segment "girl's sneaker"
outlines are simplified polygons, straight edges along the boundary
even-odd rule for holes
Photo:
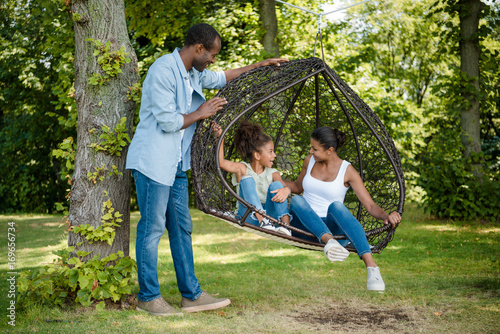
[[[260,223],[260,227],[266,229],[275,231],[275,229],[274,225],[270,222],[268,218],[263,218],[261,222]]]

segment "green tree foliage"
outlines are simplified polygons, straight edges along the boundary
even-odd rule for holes
[[[67,185],[63,178],[67,171],[66,167],[52,156],[52,152],[63,139],[69,136],[75,136],[75,118],[72,109],[73,103],[71,95],[73,76],[71,63],[73,50],[72,25],[69,14],[58,0],[31,1],[25,0],[18,1],[6,0],[0,6],[0,167],[2,171],[0,178],[0,212],[21,211],[49,212],[55,210],[55,203],[64,200]]]
[[[487,157],[491,157],[489,160],[491,164],[489,167],[494,171],[500,172],[500,3],[495,6],[491,5],[485,9],[485,24],[481,25],[480,32],[484,39],[481,42],[482,50],[480,65],[481,80],[480,81],[480,90],[482,98],[481,105],[481,128],[482,150]]]
[[[441,52],[439,34],[441,27],[433,20],[428,20],[429,1],[394,0],[396,1],[372,1],[352,9],[341,23],[332,25],[326,31],[327,60],[332,66],[358,93],[378,115],[394,140],[401,155],[406,174],[406,180],[409,185],[409,199],[418,200],[421,194],[414,186],[418,175],[416,171],[419,162],[416,158],[419,152],[426,144],[424,140],[432,131],[428,125],[430,114],[440,107],[438,98],[432,92],[432,88],[436,83],[436,77],[450,73],[445,57]]]
[[[132,42],[139,61],[138,66],[140,75],[143,81],[150,65],[160,56],[173,51],[175,47],[182,47],[185,35],[190,26],[197,23],[206,22],[206,19],[216,14],[217,10],[226,6],[226,1],[217,2],[219,1],[202,0],[190,1],[186,0],[172,1],[155,1],[125,0],[126,12],[126,17]]]
[[[458,17],[449,7],[436,6],[435,1],[418,1],[397,0],[393,1],[373,1],[353,9],[342,23],[327,27],[327,48],[330,54],[327,59],[369,104],[380,117],[394,139],[402,157],[409,186],[409,199],[425,202],[425,207],[438,217],[487,217],[495,219],[499,205],[498,200],[489,195],[498,181],[498,153],[498,90],[498,8],[486,7],[480,27],[480,36],[482,55],[480,65],[481,73],[480,84],[482,132],[482,142],[489,152],[486,156],[488,173],[481,188],[470,172],[470,165],[475,161],[462,159],[463,146],[460,141],[460,99],[463,95],[459,83],[463,81],[460,72]]]
[[[187,0],[171,1],[155,1],[125,0],[126,14],[129,23],[129,27],[134,39],[144,38],[146,39],[138,42],[143,45],[149,44],[154,47],[164,47],[169,48],[182,45],[178,43],[183,41],[185,33],[190,26],[203,20],[211,15],[218,9],[224,7],[225,1],[218,2],[207,0],[199,0],[191,1]]]
[[[182,47],[185,34],[191,25],[200,22],[205,22],[214,26],[222,36],[222,49],[215,64],[210,68],[217,69],[225,69],[249,64],[267,58],[261,42],[265,32],[259,19],[259,1],[225,1],[217,2],[206,0],[192,2],[187,0],[173,2],[165,1],[160,4],[134,0],[126,0],[126,12],[132,38],[140,62],[141,76],[159,55],[170,52],[176,47]],[[315,16],[276,2],[276,11],[279,29],[278,40],[282,56],[292,59],[312,56],[313,51],[317,20]],[[320,6],[328,1],[301,0],[292,2],[293,4],[316,11],[321,11]]]
[[[499,164],[500,138],[498,138],[500,122],[498,107],[499,92],[498,77],[500,44],[498,40],[498,22],[500,18],[500,6],[491,4],[484,7],[481,16],[477,41],[481,54],[479,61],[479,91],[471,83],[471,79],[460,70],[459,50],[461,35],[458,16],[468,15],[468,6],[462,1],[438,1],[435,12],[444,14],[445,21],[437,22],[445,26],[440,36],[443,41],[441,52],[456,60],[449,63],[452,74],[438,77],[435,91],[441,102],[443,108],[437,111],[430,122],[433,132],[426,140],[427,144],[420,155],[421,164],[419,169],[421,176],[419,183],[426,191],[424,206],[432,213],[440,217],[463,218],[478,218],[499,219],[500,198],[491,195],[497,193],[500,182]],[[482,149],[479,153],[467,154],[463,144],[459,139],[464,130],[460,121],[461,113],[470,104],[466,97],[472,95],[479,101],[481,130],[480,135]],[[483,175],[478,177],[472,166],[483,164]]]
[[[500,72],[500,4],[490,1],[484,1],[490,5],[483,7],[477,38],[481,52],[480,65],[480,89],[478,95],[481,105],[481,138],[483,142],[483,150],[492,152],[496,150],[485,142],[492,141],[497,141],[500,133],[500,93],[499,88]],[[451,75],[438,77],[440,91],[448,91],[454,94],[444,94],[439,98],[451,108],[457,109],[463,102],[461,98],[461,92],[466,86],[464,79],[459,70],[459,59],[458,61],[460,36],[458,15],[462,15],[460,11],[466,11],[459,0],[442,0],[435,3],[435,12],[444,14],[436,23],[447,28],[441,30],[440,39],[444,41],[441,45],[441,52],[449,57],[453,57],[454,61],[449,63],[452,71]],[[499,156],[497,151],[494,156]]]

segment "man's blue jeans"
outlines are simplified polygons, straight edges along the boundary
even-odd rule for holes
[[[341,235],[345,235],[348,240],[338,240],[341,245],[346,246],[350,241],[361,259],[362,254],[371,253],[364,229],[343,203],[337,201],[330,204],[327,213],[327,217],[320,218],[316,213],[302,196],[297,195],[292,198],[290,208],[290,212],[294,218],[292,226],[313,233],[320,241],[323,234]],[[301,234],[293,232],[293,235],[302,238],[309,239]]]
[[[251,177],[246,177],[241,179],[239,186],[239,196],[260,210],[264,210],[268,215],[278,220],[279,220],[285,215],[289,215],[288,205],[287,201],[281,203],[270,200],[276,195],[270,192],[284,187],[283,184],[277,181],[271,183],[268,189],[266,201],[264,205],[260,202],[256,189],[255,180]],[[253,214],[252,214],[247,217],[246,222],[259,226],[259,222]],[[247,208],[240,203],[238,203],[238,216],[243,216]]]
[[[167,186],[154,181],[136,170],[132,171],[135,181],[139,208],[141,217],[137,226],[136,257],[138,269],[138,277],[140,289],[137,299],[148,302],[161,297],[160,289],[157,271],[158,255],[158,248],[160,240],[166,228],[168,232],[172,257],[176,274],[178,288],[182,296],[192,300],[198,299],[202,292],[200,285],[195,275],[191,235],[193,226],[188,205],[188,180],[186,174],[180,170],[180,163],[173,186]]]

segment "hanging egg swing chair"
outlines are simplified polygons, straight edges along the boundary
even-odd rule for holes
[[[377,115],[359,97],[321,58],[313,58],[294,60],[275,66],[265,66],[256,68],[243,74],[229,82],[216,96],[227,99],[227,105],[213,117],[198,122],[192,145],[192,169],[193,187],[198,208],[207,214],[221,219],[235,226],[283,243],[306,249],[323,250],[324,245],[312,233],[290,226],[293,237],[245,222],[248,216],[256,212],[267,218],[277,226],[283,224],[252,205],[239,196],[231,185],[231,174],[220,169],[218,158],[219,149],[223,140],[225,159],[243,161],[234,148],[233,137],[241,119],[245,119],[262,126],[265,132],[273,138],[276,156],[274,168],[280,171],[283,179],[296,180],[301,170],[302,161],[308,154],[310,147],[310,135],[314,129],[325,125],[345,132],[348,138],[338,153],[341,158],[351,163],[363,179],[365,186],[375,202],[387,212],[397,211],[402,214],[404,205],[405,185],[401,161],[393,141]],[[362,205],[350,188],[344,200],[346,206],[362,225],[373,253],[380,253],[394,237],[395,228],[372,217]],[[218,139],[210,126],[213,120],[222,128],[222,134]],[[247,210],[243,216],[237,215],[237,202],[241,203]],[[345,239],[345,236],[337,235],[336,240]],[[355,252],[353,248],[347,247],[348,251]]]

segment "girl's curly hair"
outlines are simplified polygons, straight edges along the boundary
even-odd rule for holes
[[[252,123],[247,120],[242,120],[240,123],[238,128],[235,133],[234,138],[235,145],[238,152],[247,162],[251,162],[253,159],[253,152],[260,152],[261,148],[267,143],[272,142],[272,138],[264,132],[262,126]]]

